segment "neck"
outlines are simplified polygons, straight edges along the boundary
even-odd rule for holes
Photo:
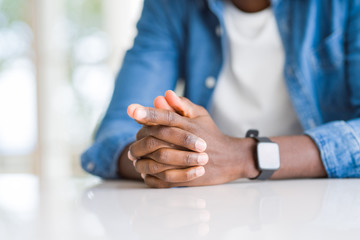
[[[236,7],[242,11],[251,13],[258,12],[267,8],[271,5],[270,0],[231,0],[231,1]]]

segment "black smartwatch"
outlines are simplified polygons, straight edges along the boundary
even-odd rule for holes
[[[280,168],[280,153],[278,144],[273,142],[267,137],[259,137],[259,131],[252,129],[246,133],[246,137],[254,138],[257,142],[256,153],[256,162],[257,168],[261,173],[256,177],[252,179],[264,180],[268,179],[272,176],[274,172]]]

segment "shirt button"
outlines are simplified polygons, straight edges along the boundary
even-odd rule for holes
[[[92,171],[93,171],[95,166],[93,162],[89,162],[86,167],[87,170],[91,172]]]
[[[219,37],[222,35],[223,31],[222,32],[222,27],[219,25],[218,25],[215,30],[216,35]]]
[[[216,79],[213,77],[208,77],[205,82],[206,87],[210,89],[214,88],[216,84]]]

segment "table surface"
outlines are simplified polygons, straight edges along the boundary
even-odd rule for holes
[[[0,175],[0,238],[8,240],[19,239],[23,240],[84,239],[144,239],[148,240],[175,239],[291,239],[360,239],[360,180],[356,179],[330,180],[326,179],[309,180],[268,181],[264,182],[250,181],[240,181],[217,186],[189,188],[155,189],[147,188],[142,182],[122,181],[103,182],[96,178],[61,179],[43,180],[31,175]]]

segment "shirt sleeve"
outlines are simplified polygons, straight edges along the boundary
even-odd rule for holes
[[[346,74],[349,84],[350,98],[350,102],[353,107],[354,116],[352,120],[346,121],[337,121],[329,123],[307,131],[306,132],[316,143],[320,151],[322,160],[329,178],[351,178],[360,177],[360,1],[358,0],[349,1],[349,8],[348,25],[346,31],[346,38],[345,45],[346,57],[345,61],[346,69]]]
[[[127,108],[129,104],[136,103],[146,106],[151,106],[155,97],[164,94],[166,90],[175,88],[179,73],[179,40],[176,33],[181,27],[178,23],[179,22],[178,9],[174,10],[174,3],[179,1],[165,0],[145,0],[143,10],[139,21],[137,25],[138,33],[133,46],[126,54],[121,68],[115,83],[112,99],[105,115],[96,133],[93,145],[81,155],[81,164],[84,170],[92,174],[108,179],[119,178],[117,167],[118,158],[124,148],[129,144],[134,141],[137,131],[142,127],[127,115]]]

